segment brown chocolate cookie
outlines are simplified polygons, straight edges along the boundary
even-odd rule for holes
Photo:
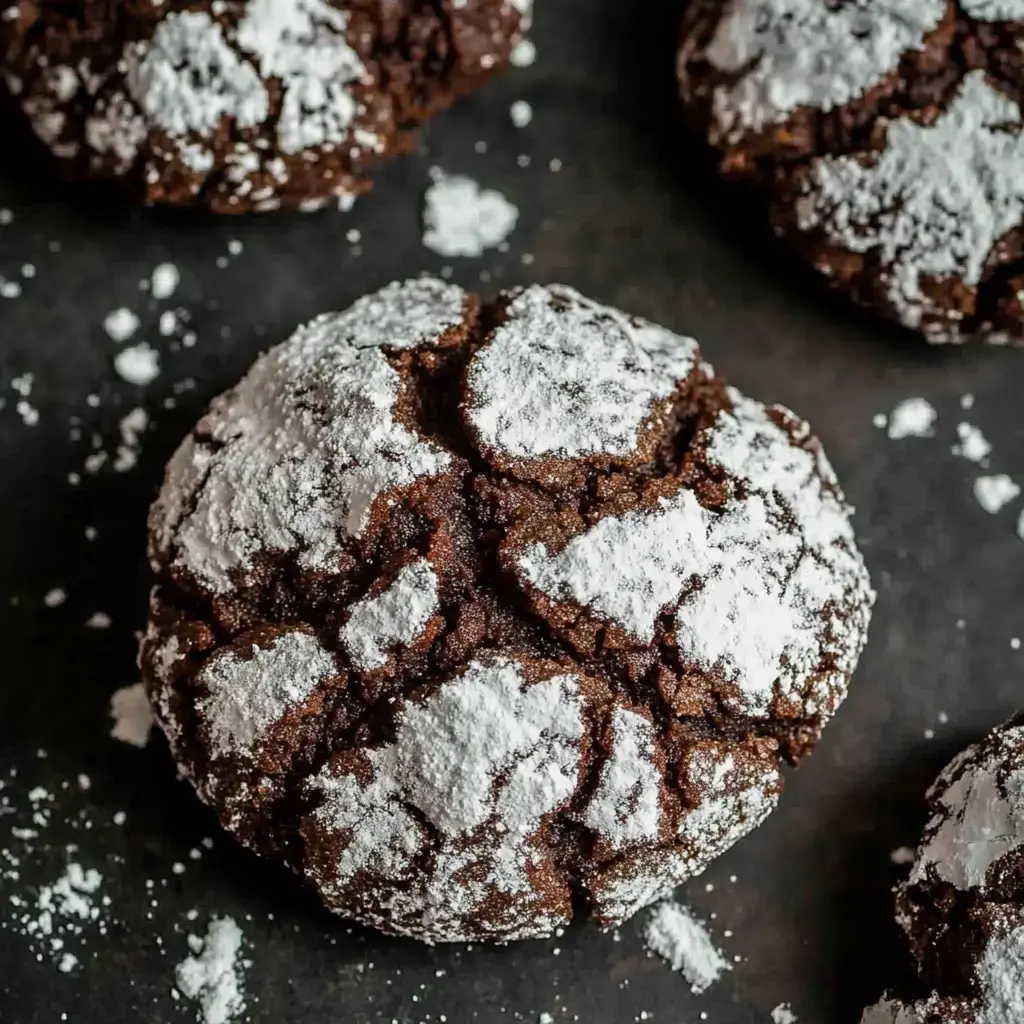
[[[342,313],[322,316],[260,359],[239,386],[217,399],[172,459],[150,520],[151,558],[158,579],[140,662],[152,701],[182,770],[245,845],[283,860],[315,883],[328,907],[382,929],[431,941],[548,935],[584,905],[604,924],[615,924],[698,871],[770,813],[781,787],[779,756],[799,760],[841,701],[865,637],[872,594],[833,472],[807,426],[784,409],[751,402],[712,375],[695,342],[554,285],[509,292],[487,305],[453,285],[426,279],[390,285]]]
[[[685,18],[678,70],[688,114],[721,153],[721,170],[727,177],[750,181],[770,199],[773,227],[836,288],[938,342],[959,342],[975,336],[997,341],[1024,341],[1024,174],[1024,118],[1020,109],[1024,98],[1024,5],[1017,0],[842,0],[695,0]]]
[[[377,162],[412,146],[414,127],[505,64],[525,22],[530,0],[213,0],[171,4],[158,0],[106,1],[72,5],[44,0],[0,1],[0,75],[39,135],[72,179],[123,178],[148,203],[203,204],[220,213],[295,207],[310,209],[334,201],[345,207],[369,187],[364,173]]]
[[[897,891],[897,917],[907,934],[925,987],[935,989],[926,999],[905,1003],[891,997],[865,1012],[863,1024],[1017,1024],[1024,1019],[1024,720],[1020,716],[962,753],[943,771],[927,795],[930,819],[909,880]]]

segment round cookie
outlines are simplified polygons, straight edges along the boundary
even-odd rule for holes
[[[201,204],[221,213],[296,207],[309,210],[333,201],[345,208],[369,186],[365,171],[387,157],[412,147],[414,127],[505,64],[524,26],[531,0],[444,0],[431,4],[394,0],[357,3],[345,0],[211,0],[170,5],[158,0],[76,5],[0,0],[0,78],[70,179],[120,178],[148,203]]]
[[[835,5],[814,0],[695,0],[685,16],[678,69],[687,114],[720,152],[723,175],[751,182],[770,199],[773,228],[836,289],[940,343],[980,337],[999,342],[1024,340],[1021,295],[1024,289],[1024,178],[1018,173],[1024,156],[1024,63],[1024,5],[1017,0],[854,0]]]
[[[908,937],[924,986],[934,990],[927,998],[908,1004],[889,997],[865,1013],[863,1024],[1015,1024],[1024,1018],[1024,720],[1020,715],[956,757],[931,787],[927,799],[931,815],[909,879],[897,891],[897,916]]]
[[[863,643],[873,596],[833,472],[808,426],[784,409],[753,403],[715,377],[693,341],[557,286],[516,289],[487,304],[451,284],[424,278],[390,285],[343,312],[322,316],[261,358],[239,385],[217,399],[171,460],[150,520],[150,556],[157,579],[140,660],[149,695],[181,769],[243,844],[283,861],[314,884],[328,907],[369,925],[430,941],[518,938],[550,934],[584,904],[603,925],[616,924],[701,869],[770,813],[781,789],[780,758],[799,760],[842,700]]]

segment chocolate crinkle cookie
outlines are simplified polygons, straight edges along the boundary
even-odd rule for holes
[[[918,964],[923,987],[932,990],[926,997],[904,1001],[891,995],[864,1013],[862,1024],[1020,1024],[1024,1019],[1024,716],[1019,716],[952,760],[928,793],[929,821],[909,879],[897,892],[897,914]]]
[[[367,168],[412,146],[415,126],[505,64],[525,25],[531,0],[206,0],[169,4],[162,0],[102,1],[74,4],[43,0],[0,0],[0,78],[71,179],[122,178],[149,203],[202,204],[222,213],[295,207],[309,210],[333,201],[345,208],[367,187]]]
[[[616,924],[696,872],[766,818],[780,795],[780,758],[799,760],[842,700],[865,636],[873,596],[833,472],[808,426],[786,410],[750,401],[715,377],[693,341],[557,286],[512,290],[487,305],[454,285],[423,279],[390,285],[340,313],[321,316],[261,358],[238,386],[217,399],[173,457],[150,520],[150,555],[158,579],[140,659],[152,704],[183,772],[241,842],[306,876],[333,910],[381,929],[429,940],[512,939],[550,934],[584,907],[605,925]]]
[[[837,289],[939,342],[957,342],[978,336],[994,342],[1024,342],[1024,116],[1024,60],[1024,2],[1010,0],[694,0],[686,14],[678,70],[688,114],[721,153],[721,169],[727,177],[750,180],[770,198],[773,227]]]

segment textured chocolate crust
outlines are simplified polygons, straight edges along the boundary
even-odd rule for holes
[[[897,917],[907,934],[925,989],[934,989],[928,997],[907,1004],[890,997],[865,1013],[863,1024],[1017,1024],[1024,1014],[1024,720],[1020,715],[953,759],[929,791],[927,799],[931,816],[910,877],[897,891]]]
[[[978,337],[994,342],[1022,342],[1024,333],[1020,295],[1024,281],[1024,187],[1019,171],[1024,152],[1024,66],[1019,57],[1024,38],[1024,5],[980,0],[889,0],[828,4],[815,0],[697,0],[687,6],[677,70],[688,117],[719,151],[723,176],[750,183],[769,200],[773,228],[837,290],[938,342],[959,342]]]
[[[309,209],[334,201],[345,207],[370,186],[365,173],[377,163],[412,146],[417,125],[504,66],[524,26],[528,0],[224,0],[168,4],[159,0],[103,0],[73,4],[38,0],[0,1],[0,77],[68,178],[75,180],[118,178],[147,203],[200,204],[222,214],[287,207]]]
[[[865,636],[873,596],[833,472],[807,426],[786,410],[749,401],[712,374],[694,342],[553,285],[507,293],[488,304],[450,284],[424,279],[389,286],[342,313],[321,317],[260,359],[240,385],[217,399],[175,455],[150,518],[150,554],[157,580],[140,661],[150,698],[181,769],[240,841],[311,879],[330,908],[376,927],[432,941],[547,935],[583,909],[610,926],[667,892],[764,820],[781,791],[780,758],[800,760],[843,698]]]

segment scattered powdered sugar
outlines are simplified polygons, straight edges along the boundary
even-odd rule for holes
[[[519,210],[495,189],[483,189],[471,178],[461,175],[447,175],[434,168],[433,183],[425,193],[423,245],[444,257],[479,257],[486,249],[497,248],[514,229],[518,218]]]
[[[916,860],[916,852],[912,847],[903,846],[895,849],[890,853],[890,862],[896,866],[908,866],[913,864]]]
[[[242,990],[242,972],[252,964],[241,957],[242,937],[241,929],[231,917],[213,918],[209,925],[205,938],[189,935],[189,947],[193,953],[178,965],[175,971],[177,990],[185,997],[198,1003],[197,1020],[202,1024],[226,1024],[244,1012],[245,1002]]]
[[[115,721],[110,733],[112,738],[140,748],[146,746],[153,723],[152,713],[143,684],[139,683],[118,690],[113,693],[110,700],[110,717]]]
[[[354,605],[350,617],[341,630],[341,641],[355,666],[363,671],[378,668],[386,663],[388,650],[399,645],[409,644],[417,639],[438,606],[437,577],[428,560],[420,559],[401,569],[387,589]]]
[[[703,924],[685,907],[673,901],[665,901],[654,910],[645,926],[644,940],[649,950],[664,958],[674,970],[682,973],[696,995],[701,993],[711,986],[726,971],[731,969],[730,964],[718,950]]]
[[[954,454],[981,465],[985,465],[992,447],[978,427],[962,421],[957,426],[958,443],[951,448]]]
[[[67,597],[66,592],[63,588],[58,587],[52,589],[45,594],[43,598],[44,605],[49,608],[55,608],[65,603]]]
[[[139,327],[140,321],[137,315],[125,307],[120,307],[107,315],[103,322],[104,329],[111,339],[118,343],[123,343],[133,336]]]
[[[324,799],[315,816],[323,828],[348,838],[333,867],[334,878],[318,880],[328,892],[367,872],[393,883],[400,880],[422,848],[428,834],[406,807],[413,807],[432,824],[441,838],[432,876],[418,889],[405,888],[401,898],[406,908],[414,908],[423,929],[437,928],[440,937],[457,938],[460,920],[492,892],[514,895],[531,891],[527,872],[536,854],[529,842],[544,816],[560,807],[577,788],[580,745],[584,732],[578,681],[571,675],[558,675],[529,685],[518,664],[502,657],[487,663],[474,662],[421,704],[408,703],[397,717],[393,744],[367,752],[369,776],[336,775],[326,768],[312,783]],[[486,848],[460,842],[490,821]],[[454,882],[455,874],[472,863],[478,869]]]
[[[120,350],[114,358],[114,367],[117,373],[126,381],[137,386],[145,386],[152,382],[160,373],[158,352],[144,342]]]
[[[150,281],[150,293],[154,299],[161,301],[170,298],[177,288],[180,281],[180,274],[176,265],[165,261],[154,268]]]
[[[323,315],[262,357],[239,385],[215,401],[196,431],[173,455],[151,522],[160,550],[176,552],[176,562],[218,592],[232,586],[232,571],[243,570],[259,552],[301,550],[301,565],[328,571],[343,539],[361,535],[377,499],[387,492],[444,472],[452,463],[448,453],[399,422],[393,412],[405,385],[377,346],[386,338],[370,325],[355,331],[351,314]],[[428,305],[423,319],[410,320],[396,307],[388,337],[412,340],[438,338],[452,325],[449,307]],[[421,295],[421,283],[410,286]]]
[[[114,471],[123,472],[131,469],[136,465],[142,437],[149,425],[149,415],[143,407],[137,407],[124,416],[119,422],[119,430],[121,441],[117,448],[113,464]]]
[[[613,712],[611,726],[611,753],[603,765],[597,787],[587,806],[582,818],[584,824],[595,831],[617,852],[635,843],[658,838],[662,812],[660,800],[661,776],[654,759],[654,730],[650,721],[636,712],[617,707]]]
[[[714,97],[714,112],[720,130],[733,142],[749,131],[757,131],[782,120],[804,105],[828,111],[858,98],[896,69],[904,52],[920,48],[926,36],[936,27],[947,9],[943,0],[857,0],[839,5],[822,4],[816,0],[734,0],[728,6],[706,51],[706,59],[717,69],[737,78],[732,84],[717,87]]]
[[[211,658],[197,677],[208,693],[196,702],[197,711],[209,730],[211,750],[218,756],[248,752],[259,743],[266,731],[292,709],[303,703],[323,681],[338,674],[334,659],[314,635],[297,629],[274,638],[267,646],[251,645],[251,657],[247,658],[232,650]]]
[[[961,279],[969,286],[977,285],[995,243],[1021,220],[1024,210],[1024,181],[1017,172],[1024,158],[1021,109],[1011,98],[990,86],[983,71],[969,71],[949,108],[927,127],[904,118],[889,122],[885,150],[868,165],[849,154],[817,160],[798,210],[802,229],[824,227],[833,240],[854,253],[877,251],[887,281],[889,297],[904,324],[916,328],[933,308],[921,279]],[[933,328],[935,341],[948,338],[948,327]],[[913,1],[910,10],[923,6]]]
[[[893,410],[888,419],[888,437],[895,440],[910,437],[927,437],[933,434],[937,413],[933,405],[922,397],[912,397],[901,401]]]
[[[510,118],[514,126],[518,128],[522,128],[526,127],[531,123],[533,116],[533,111],[531,105],[527,102],[523,100],[518,100],[513,103],[510,108]]]
[[[771,1019],[774,1024],[797,1024],[798,1019],[792,1010],[790,1004],[786,1003],[780,1003],[771,1011]]]
[[[940,878],[961,889],[984,888],[989,868],[1003,856],[1024,844],[1024,768],[1005,772],[1002,767],[1008,751],[1019,753],[1024,747],[1024,728],[1006,730],[997,738],[995,751],[979,758],[974,748],[970,748],[949,766],[936,784],[939,802],[944,809],[930,822],[910,880],[914,883],[924,879],[930,867]]]
[[[1020,488],[1007,474],[997,474],[990,476],[983,476],[976,479],[973,486],[975,498],[984,510],[992,514],[997,513],[1020,495]]]
[[[485,446],[517,459],[534,459],[551,454],[564,459],[586,455],[631,456],[636,454],[640,430],[658,402],[670,398],[692,370],[697,356],[696,342],[590,300],[569,287],[533,285],[519,292],[507,307],[506,320],[472,359],[467,376],[467,419]]]

